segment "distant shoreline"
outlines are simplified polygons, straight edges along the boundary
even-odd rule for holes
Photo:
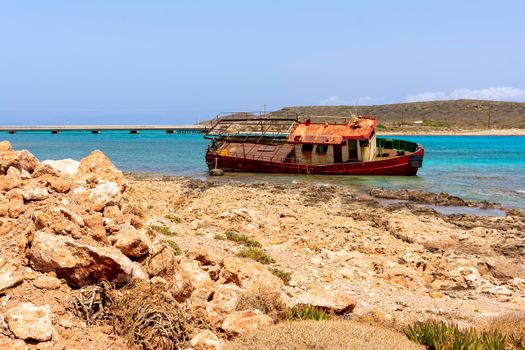
[[[415,130],[402,130],[390,131],[386,130],[376,131],[379,136],[388,135],[397,136],[395,135],[418,136],[525,136],[525,129],[496,129],[474,130],[453,130],[449,129],[439,130]]]

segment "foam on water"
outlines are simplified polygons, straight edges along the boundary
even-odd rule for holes
[[[446,192],[466,199],[499,202],[504,205],[525,208],[525,137],[519,136],[393,136],[420,143],[425,146],[425,157],[423,166],[416,177],[360,176],[318,176],[228,173],[225,177],[242,181],[272,181],[282,183],[302,182],[336,184],[348,186],[360,190],[365,190],[374,187],[415,189],[434,192]],[[139,134],[132,135],[124,131],[104,131],[100,134],[92,134],[88,132],[63,132],[56,134],[41,132],[20,132],[13,135],[6,133],[0,134],[0,140],[5,139],[10,140],[16,149],[28,149],[40,159],[57,159],[70,158],[79,160],[95,149],[101,149],[122,171],[187,176],[206,178],[207,169],[204,159],[207,141],[197,134],[167,134],[163,131],[143,131]]]

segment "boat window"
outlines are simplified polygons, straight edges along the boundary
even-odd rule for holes
[[[316,152],[319,153],[327,153],[328,147],[328,145],[317,145]]]
[[[365,140],[360,140],[360,145],[361,147],[365,147],[369,145],[369,139],[363,139]]]
[[[303,144],[302,147],[302,152],[312,152],[313,150],[313,145],[311,144]]]

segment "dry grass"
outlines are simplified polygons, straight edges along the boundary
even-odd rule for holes
[[[372,326],[353,321],[337,320],[330,320],[326,321],[298,321],[284,322],[243,334],[227,346],[226,350],[319,350],[323,349],[338,350],[355,350],[366,349],[373,350],[394,349],[407,350],[418,349],[422,350],[426,348],[417,345],[408,340],[403,334],[379,327]]]
[[[237,307],[238,311],[257,309],[271,317],[275,320],[281,320],[287,318],[290,311],[282,299],[280,292],[263,285],[260,285],[250,289],[241,295],[238,302]]]
[[[496,331],[509,337],[520,338],[525,344],[525,312],[517,312],[503,315],[499,317],[491,319],[481,328],[486,331]]]
[[[185,314],[171,294],[155,286],[145,282],[137,282],[127,286],[121,292],[121,296],[115,300],[111,308],[113,327],[115,332],[124,337],[130,346],[134,345],[141,349],[151,349],[168,350],[179,349],[188,339],[190,331]]]

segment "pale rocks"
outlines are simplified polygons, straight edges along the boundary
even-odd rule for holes
[[[137,230],[132,226],[127,226],[120,230],[118,233],[111,237],[112,242],[114,247],[118,249],[125,255],[129,257],[139,258],[149,253],[150,249],[151,241],[150,233],[149,235],[147,229]]]
[[[214,333],[208,330],[205,330],[200,332],[191,339],[190,343],[194,350],[221,350],[225,347],[223,344]]]
[[[120,192],[124,190],[126,186],[124,177],[121,171],[117,169],[109,159],[99,150],[95,150],[86,158],[82,159],[75,174],[75,180],[78,182],[84,182],[88,183],[93,181],[109,183],[115,183],[118,185]]]
[[[59,278],[64,278],[71,286],[80,287],[98,282],[102,280],[106,280],[121,284],[129,283],[134,278],[147,279],[147,276],[140,266],[132,261],[115,248],[90,245],[81,243],[69,237],[56,235],[38,231],[34,235],[29,255],[30,262],[34,269],[43,272],[54,271]]]
[[[41,163],[44,165],[46,165],[58,171],[62,174],[65,175],[73,176],[77,173],[79,166],[80,162],[70,159],[63,159],[61,160],[46,160]]]
[[[27,150],[17,151],[12,150],[10,144],[2,142],[2,150],[0,150],[0,174],[5,174],[9,167],[15,167],[20,171],[25,170],[30,173],[32,173],[39,163],[37,158],[28,151]]]
[[[17,338],[24,339],[31,339],[39,341],[47,341],[51,339],[53,331],[53,327],[51,317],[51,310],[48,305],[40,306],[36,306],[31,303],[21,303],[6,311],[6,321],[10,330]]]
[[[253,285],[261,283],[272,289],[280,289],[283,285],[282,280],[274,275],[263,265],[257,262],[234,257],[226,257],[223,263],[224,265],[219,278],[219,282],[224,283],[234,283],[242,288],[248,288]]]
[[[225,319],[221,327],[229,337],[233,337],[238,335],[246,331],[255,329],[264,326],[273,324],[273,319],[267,315],[263,314],[260,310],[253,310],[237,311],[228,315]]]
[[[19,267],[13,263],[9,262],[2,258],[0,258],[0,293],[3,293],[5,290],[14,286],[21,282],[23,279],[23,274]]]
[[[4,337],[0,337],[0,350],[26,350],[28,349],[27,345],[24,340],[19,339],[15,339]]]
[[[38,288],[41,289],[52,290],[59,289],[61,285],[61,283],[59,279],[51,276],[42,275],[33,280],[33,285]]]
[[[329,312],[333,312],[337,314],[342,314],[351,313],[354,309],[356,305],[356,302],[353,297],[343,292],[329,291],[319,288],[314,288],[298,296],[295,300],[295,304],[298,306],[312,306]]]

